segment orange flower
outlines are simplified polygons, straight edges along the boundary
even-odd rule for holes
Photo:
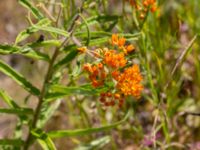
[[[98,63],[90,64],[85,64],[83,68],[84,70],[88,72],[89,76],[89,78],[93,87],[99,87],[103,86],[105,82],[113,82],[109,85],[109,89],[107,92],[103,93],[100,94],[100,102],[105,106],[113,106],[117,103],[120,108],[123,104],[126,96],[134,96],[135,98],[139,98],[142,90],[143,90],[143,87],[141,83],[142,79],[138,65],[134,65],[130,67],[126,67],[128,61],[125,55],[135,50],[135,48],[132,44],[126,45],[126,40],[123,36],[119,38],[117,34],[112,34],[111,44],[117,46],[116,49],[120,49],[120,52],[117,52],[117,50],[110,50],[107,48],[99,48],[94,51],[93,51],[88,54],[93,54],[92,56],[96,59],[98,55]]]
[[[118,35],[119,34],[112,34],[111,42],[113,46],[115,45],[119,47],[120,48],[121,48],[125,45],[126,39],[123,37],[119,38]]]
[[[126,41],[126,39],[122,37],[122,38],[119,39],[118,44],[119,48],[122,48],[124,45]]]
[[[154,4],[153,6],[152,4],[151,11],[151,12],[155,12],[157,10],[157,6]]]
[[[104,53],[104,63],[109,66],[113,68],[125,67],[124,66],[126,65],[127,61],[124,56],[124,53],[118,53],[118,55],[115,51],[111,50]]]
[[[121,97],[120,94],[116,93],[115,92],[114,96],[117,100],[118,99]]]
[[[112,45],[118,45],[118,35],[116,34],[112,34],[112,40],[111,38]]]
[[[103,64],[101,63],[99,63],[98,66],[99,69],[103,69]]]
[[[141,83],[142,79],[138,65],[132,65],[134,66],[125,69],[123,73],[120,74],[117,80],[118,81],[117,86],[117,87],[123,94],[127,96],[130,95],[135,96],[133,97],[139,98],[142,90],[143,90],[143,87]]]
[[[129,45],[124,47],[123,50],[125,54],[132,52],[134,49],[135,51],[135,47],[131,44]]]
[[[111,73],[113,78],[116,80],[117,80],[120,73],[120,72],[116,70]]]
[[[153,13],[157,10],[156,1],[157,0],[141,0],[142,2],[137,3],[137,0],[127,0],[125,1],[129,1],[130,5],[136,9],[139,13],[139,17],[140,19],[144,19],[146,15],[146,14],[150,7],[150,11]]]
[[[129,1],[130,5],[136,7],[137,7],[137,5],[136,0],[127,0],[125,1]]]
[[[103,64],[99,63],[97,66],[93,65],[93,66],[90,64],[85,64],[83,69],[88,72],[89,72],[90,76],[89,74],[89,79],[91,80],[93,87],[98,87],[103,85],[104,84],[104,80],[106,77],[106,73],[103,68]]]
[[[134,49],[135,51],[135,47],[131,44],[127,46],[126,49],[128,53],[133,51]]]
[[[84,47],[77,48],[77,50],[81,53],[85,53],[87,51],[87,47],[84,46]]]
[[[87,63],[88,64],[84,64],[83,69],[84,70],[89,72],[92,73],[92,69],[91,64]]]

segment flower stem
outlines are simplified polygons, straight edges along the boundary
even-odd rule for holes
[[[80,17],[79,12],[80,14],[83,10],[83,7],[84,1],[80,9],[80,10],[74,18],[72,23],[68,30],[69,36],[65,38],[65,39],[60,46],[56,48],[54,52],[50,61],[46,75],[43,84],[40,95],[38,98],[38,102],[39,101],[34,114],[32,123],[29,129],[29,132],[23,148],[23,150],[28,150],[31,143],[33,137],[31,133],[31,130],[37,127],[37,122],[38,122],[41,111],[44,98],[48,90],[48,87],[49,83],[51,80],[54,72],[53,67],[61,48],[68,43],[70,38],[71,38],[72,34],[73,34],[76,23],[76,22]]]

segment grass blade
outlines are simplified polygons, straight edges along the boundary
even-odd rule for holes
[[[164,90],[166,90],[172,80],[173,77],[177,69],[181,64],[186,56],[189,52],[191,48],[198,36],[199,35],[195,35],[189,43],[187,47],[186,47],[178,58],[172,70],[171,75],[171,79],[169,80],[164,88]]]
[[[94,133],[99,132],[100,132],[114,128],[123,123],[127,120],[129,116],[131,111],[129,110],[125,116],[122,120],[117,122],[110,125],[106,125],[101,127],[93,128],[84,129],[72,130],[66,130],[52,131],[48,133],[49,137],[54,138],[70,137],[73,136],[81,136]]]

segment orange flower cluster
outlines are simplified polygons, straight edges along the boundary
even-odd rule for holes
[[[130,95],[135,96],[133,97],[139,98],[140,96],[141,91],[143,88],[143,86],[139,83],[142,81],[142,77],[140,73],[140,71],[138,65],[132,65],[134,66],[125,69],[123,73],[122,72],[119,76],[115,76],[115,78],[118,82],[117,83],[117,88],[120,89],[120,90],[125,96]]]
[[[111,40],[111,45],[115,47],[119,50],[110,50],[107,48],[102,49],[98,49],[95,51],[91,51],[91,55],[98,59],[98,63],[90,64],[85,64],[83,69],[89,73],[89,79],[91,80],[93,87],[97,88],[98,87],[103,87],[106,83],[110,84],[109,90],[106,92],[100,94],[100,102],[105,106],[113,106],[117,103],[120,108],[123,104],[126,96],[134,96],[135,98],[139,98],[142,90],[143,90],[143,87],[141,83],[142,79],[138,65],[134,65],[130,67],[126,67],[128,61],[126,57],[126,55],[134,50],[135,50],[134,46],[130,44],[131,45],[126,45],[126,40],[124,37],[120,37],[116,34],[113,34]]]
[[[142,0],[142,2],[138,2],[138,0],[127,0],[125,1],[129,1],[130,5],[134,7],[134,8],[140,12],[140,18],[143,19],[144,19],[146,15],[148,10],[150,9],[150,10],[153,14],[157,9],[156,0]]]
[[[86,64],[84,66],[84,70],[88,71],[90,75],[89,76],[89,77],[92,82],[93,87],[98,87],[103,85],[104,83],[105,77],[106,79],[106,74],[104,70],[103,64],[101,63],[100,63],[96,65]]]
[[[121,48],[125,54],[127,54],[133,51],[134,49],[135,51],[135,47],[131,44],[129,45],[125,45],[126,41],[127,40],[123,37],[119,37],[117,34],[113,34],[112,37],[111,42],[113,46],[118,46],[120,50]]]
[[[124,66],[126,65],[127,61],[125,58],[124,53],[116,53],[116,51],[114,50],[109,50],[104,52],[104,56],[103,60],[105,64],[113,68],[125,67]]]

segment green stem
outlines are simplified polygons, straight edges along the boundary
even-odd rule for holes
[[[48,86],[50,81],[51,81],[53,73],[54,73],[53,66],[56,60],[58,55],[59,55],[60,50],[63,46],[69,42],[69,40],[73,33],[76,23],[76,22],[79,18],[80,17],[79,14],[73,19],[73,22],[69,28],[68,31],[69,35],[70,36],[66,38],[59,47],[56,48],[54,52],[51,60],[49,64],[48,68],[43,85],[42,87],[40,96],[38,98],[39,101],[34,114],[32,123],[29,129],[29,132],[23,148],[24,150],[28,150],[33,137],[31,133],[31,130],[35,128],[36,128],[38,120],[39,120],[40,112],[41,114],[42,105],[44,101],[43,101],[47,91],[48,91]],[[83,10],[83,3],[80,10],[80,14]]]

